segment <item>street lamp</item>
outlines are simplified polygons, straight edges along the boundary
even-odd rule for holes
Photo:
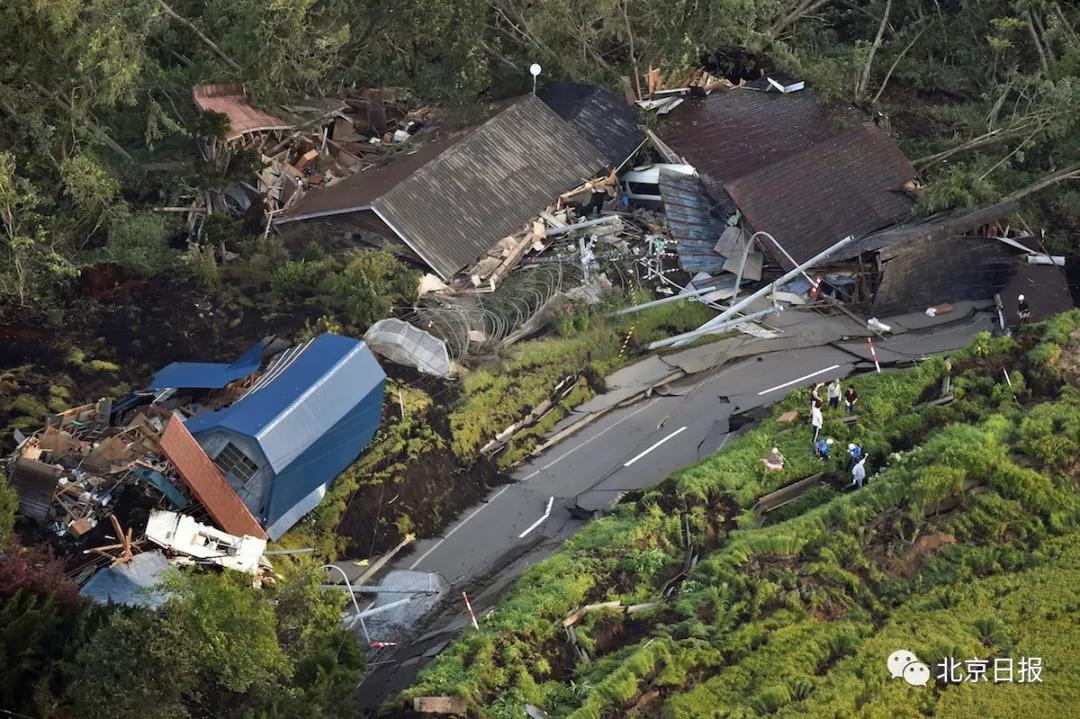
[[[356,613],[356,616],[360,623],[365,640],[370,647],[371,641],[363,617],[350,581],[347,575],[341,567],[333,564],[326,564],[321,567],[325,570],[329,569],[338,571],[342,576],[345,583],[345,587],[348,592]]]
[[[536,91],[537,77],[541,74],[542,70],[541,65],[537,63],[534,63],[530,65],[529,71],[532,76],[533,80],[533,94],[536,95]]]

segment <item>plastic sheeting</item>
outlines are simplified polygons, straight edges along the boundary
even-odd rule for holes
[[[373,351],[395,363],[413,367],[424,373],[442,377],[448,376],[453,371],[446,343],[420,328],[400,320],[391,318],[381,320],[370,327],[364,338]]]

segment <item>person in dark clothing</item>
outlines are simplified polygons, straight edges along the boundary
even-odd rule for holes
[[[1021,326],[1025,323],[1030,320],[1031,314],[1030,308],[1023,294],[1019,294],[1018,299],[1017,313],[1018,319],[1018,325]]]
[[[849,386],[844,395],[845,401],[845,408],[848,414],[854,414],[857,410],[857,404],[859,399],[859,395],[857,391],[853,386]]]
[[[815,441],[813,446],[815,454],[818,457],[823,461],[827,460],[829,457],[833,440],[832,438],[820,438]]]

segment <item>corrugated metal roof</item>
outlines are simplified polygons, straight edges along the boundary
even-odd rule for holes
[[[559,194],[600,173],[607,165],[607,159],[580,134],[537,98],[530,95],[515,103],[376,200],[372,206],[382,219],[445,279],[475,260],[499,240],[517,230],[551,203]]]
[[[613,167],[620,165],[639,147],[645,137],[639,124],[638,110],[624,99],[598,86],[577,83],[557,82],[543,88],[538,95],[551,109],[581,132],[585,138],[605,155]]]
[[[428,140],[416,150],[409,150],[403,147],[401,151],[389,156],[389,161],[385,164],[370,168],[326,188],[316,188],[309,191],[294,205],[274,221],[275,225],[367,209],[379,197],[397,185],[469,134],[472,130],[464,130]]]
[[[158,390],[166,388],[177,388],[220,389],[232,382],[249,376],[258,370],[262,360],[262,352],[268,341],[262,340],[256,344],[233,362],[228,364],[195,362],[181,363],[172,363],[157,372],[146,389],[151,390]]]
[[[922,239],[945,241],[1001,219],[1016,211],[1019,205],[1018,201],[1004,201],[974,210],[957,210],[941,212],[935,215],[874,232],[859,240],[845,247],[832,258],[836,260],[841,260],[856,256],[864,252],[875,251]]]
[[[163,452],[192,490],[200,504],[204,506],[218,525],[224,530],[232,534],[265,538],[266,534],[239,497],[182,422],[173,416],[168,422],[161,436],[160,445]]]
[[[889,136],[877,127],[866,124],[819,143],[788,158],[726,184],[725,188],[754,231],[769,231],[798,263],[809,259],[847,235],[859,237],[901,221],[910,215],[914,200],[902,187],[916,176],[914,168]],[[789,269],[794,266],[772,243],[764,242],[764,246],[782,267]]]
[[[242,84],[211,84],[194,86],[192,90],[193,102],[200,111],[213,111],[224,114],[229,118],[230,127],[226,139],[231,140],[241,137],[244,133],[249,132],[291,129],[294,125],[255,108],[248,104],[246,92]]]
[[[661,125],[659,133],[664,142],[697,169],[711,195],[720,201],[724,184],[786,158],[834,134],[814,92],[809,90],[788,94],[760,92],[743,88],[715,90],[705,98],[688,100],[670,113]]]
[[[667,168],[659,168],[659,186],[665,212],[672,238],[676,240],[680,266],[689,273],[706,272],[712,274],[722,271],[726,262],[725,257],[713,250],[726,226],[725,222],[711,212],[715,204],[707,194],[699,177],[675,172]]]
[[[521,228],[563,192],[602,172],[609,164],[608,159],[579,132],[536,97],[528,95],[472,131],[446,140],[448,144],[421,151],[407,166],[388,165],[382,174],[367,177],[374,182],[363,183],[364,173],[325,190],[311,191],[280,223],[370,209],[444,280],[480,257],[499,240]]]
[[[280,527],[280,519],[319,488],[327,486],[356,458],[373,435],[380,422],[385,374],[367,345],[363,341],[327,333],[304,345],[279,355],[245,396],[225,409],[201,414],[186,423],[190,432],[200,438],[221,430],[256,439],[275,476],[271,484],[265,525]],[[274,529],[271,536],[282,533]]]

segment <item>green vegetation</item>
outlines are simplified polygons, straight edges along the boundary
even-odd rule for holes
[[[1080,551],[1080,502],[1075,491],[1080,450],[1080,391],[1062,382],[1054,368],[1026,363],[1031,346],[1060,339],[1063,359],[1080,355],[1080,310],[1027,330],[1016,340],[979,336],[967,349],[923,362],[911,370],[857,378],[863,409],[851,429],[832,416],[825,430],[840,445],[855,438],[868,450],[870,482],[862,491],[839,491],[850,481],[843,456],[823,463],[810,456],[805,425],[782,425],[777,418],[788,408],[802,409],[807,399],[799,393],[774,407],[773,416],[697,466],[679,471],[658,487],[619,505],[613,514],[587,526],[549,559],[527,570],[476,632],[465,632],[403,696],[450,694],[468,699],[473,717],[515,716],[528,701],[555,717],[654,716],[828,716],[871,715],[1014,716],[1021,690],[1032,699],[1026,716],[1066,716],[1080,696],[1070,677],[1080,664],[1070,649],[1077,637],[1078,602],[1073,576]],[[903,646],[931,665],[940,658],[1044,657],[1044,686],[960,685],[919,692],[888,677],[884,659]],[[583,604],[614,600],[629,604],[653,601],[684,560],[683,521],[702,557],[669,601],[643,615],[588,615],[575,629],[592,662],[576,661],[566,647],[561,620]],[[758,497],[808,474],[823,471],[831,487],[777,515],[758,516],[751,510]],[[783,472],[768,473],[759,461],[775,443],[789,460]],[[946,371],[952,372],[957,400],[943,406],[931,406]],[[1011,392],[1000,378],[1006,365],[1014,382]],[[1054,584],[1071,587],[1051,599]]]
[[[62,564],[48,552],[12,544],[0,559],[0,700],[7,711],[36,716],[193,717],[301,716],[328,717],[355,716],[355,688],[364,660],[351,635],[339,626],[343,595],[318,589],[322,576],[315,564],[296,564],[278,568],[284,575],[269,588],[253,589],[241,574],[173,571],[166,585],[171,595],[160,609],[93,606],[78,597],[75,585],[63,575]]]

